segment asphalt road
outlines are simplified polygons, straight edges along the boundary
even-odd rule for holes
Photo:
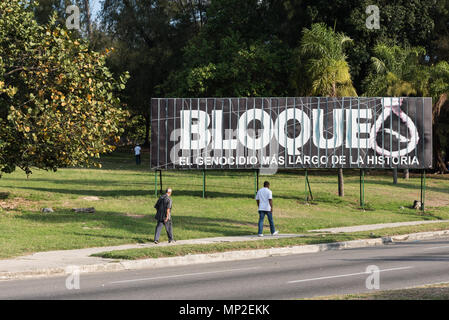
[[[0,281],[0,299],[192,299],[291,299],[339,294],[369,292],[366,286],[366,279],[374,274],[366,272],[368,266],[377,265],[379,278],[380,290],[400,288],[434,283],[449,282],[449,238],[436,240],[396,243],[385,246],[324,252],[319,253],[272,257],[252,260],[142,270],[101,273],[81,274],[79,280],[79,289],[67,289],[66,282],[76,287],[76,278],[56,277],[8,281]],[[374,286],[376,281],[370,281]]]

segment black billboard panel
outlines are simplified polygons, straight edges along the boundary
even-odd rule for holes
[[[151,116],[151,169],[224,169],[293,168],[406,168],[425,169],[432,167],[432,98],[412,97],[397,98],[389,97],[344,97],[340,98],[322,97],[272,97],[268,98],[160,98],[152,99]]]

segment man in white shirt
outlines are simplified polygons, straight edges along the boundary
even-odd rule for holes
[[[141,161],[140,155],[141,151],[141,147],[138,145],[136,145],[136,147],[134,149],[136,161],[136,165],[140,165]]]
[[[270,185],[268,181],[264,181],[264,187],[259,190],[256,195],[256,200],[258,207],[259,216],[258,233],[258,237],[263,237],[263,226],[265,215],[267,215],[270,225],[270,231],[273,236],[278,234],[278,231],[275,230],[272,214],[273,203],[272,198],[272,193],[269,187]]]

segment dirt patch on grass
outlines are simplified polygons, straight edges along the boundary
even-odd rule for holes
[[[0,207],[4,210],[14,210],[16,209],[16,205],[14,204],[9,203],[5,201],[0,201]]]
[[[434,195],[436,196],[431,196],[427,197],[426,202],[425,200],[425,205],[429,207],[442,207],[449,206],[449,201],[448,197],[443,197],[439,195]]]
[[[148,215],[141,214],[125,213],[122,215],[129,217],[137,219],[141,219],[147,217]]]
[[[82,229],[87,230],[100,230],[103,228],[99,227],[91,227],[83,226]]]
[[[92,201],[97,201],[102,200],[101,198],[94,196],[87,196],[82,198],[83,200]]]
[[[16,198],[10,199],[0,200],[0,208],[4,210],[14,210],[21,209],[34,210],[38,207],[38,203],[23,198],[17,197]]]
[[[258,223],[256,222],[252,223],[248,222],[247,223],[241,222],[237,223],[232,223],[233,226],[244,226],[257,227],[258,225]]]

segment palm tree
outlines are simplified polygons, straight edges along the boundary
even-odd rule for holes
[[[311,84],[308,89],[308,94],[314,96],[327,96],[332,97],[357,96],[355,89],[352,84],[349,66],[344,50],[346,44],[352,42],[350,38],[341,33],[337,33],[323,23],[312,25],[311,29],[304,29],[302,39],[300,45],[300,52],[302,56],[306,60],[305,67],[307,76],[310,80]]]
[[[371,59],[372,63],[372,73],[368,76],[366,81],[367,87],[367,95],[376,96],[381,96],[400,97],[421,95],[427,88],[422,84],[427,82],[428,76],[427,70],[423,69],[420,62],[421,57],[426,53],[423,47],[407,47],[403,48],[395,45],[391,46],[384,43],[378,43],[373,50],[374,55]],[[397,168],[393,168],[393,184],[397,184]],[[405,168],[404,173],[404,179],[409,179],[409,170]],[[424,76],[423,82],[420,83],[416,80]]]
[[[407,47],[403,48],[395,45],[391,46],[384,43],[378,43],[373,50],[372,65],[371,72],[365,81],[365,85],[367,89],[366,94],[372,96],[388,96],[393,97],[420,96],[425,95],[428,91],[428,85],[429,75],[428,68],[421,63],[422,59],[426,52],[424,48],[420,47]]]
[[[366,95],[371,96],[432,96],[434,103],[432,112],[433,120],[433,143],[434,157],[436,161],[436,169],[441,172],[448,172],[448,168],[444,162],[443,158],[441,141],[444,141],[449,134],[449,102],[448,98],[449,90],[449,63],[443,61],[433,66],[426,65],[423,61],[426,53],[425,49],[420,47],[400,47],[395,45],[391,46],[380,42],[374,49],[374,57],[371,58],[372,66],[371,71],[365,81]]]
[[[295,80],[298,89],[307,95],[316,96],[342,97],[345,96],[357,96],[356,90],[353,86],[351,78],[349,65],[344,50],[345,46],[353,40],[341,33],[337,33],[333,30],[320,22],[319,24],[313,24],[310,29],[304,29],[302,38],[300,43],[299,52],[301,59],[304,63],[300,62]],[[343,168],[338,168],[338,193],[340,197],[344,196],[344,191]],[[302,72],[305,76],[305,81],[301,82]]]
[[[435,102],[432,109],[433,129],[433,147],[436,166],[436,170],[442,173],[447,173],[449,172],[447,163],[445,163],[442,152],[442,141],[446,141],[446,159],[449,159],[448,148],[449,143],[448,139],[449,135],[449,63],[443,60],[431,68],[430,75],[430,84],[429,88],[430,94]]]

